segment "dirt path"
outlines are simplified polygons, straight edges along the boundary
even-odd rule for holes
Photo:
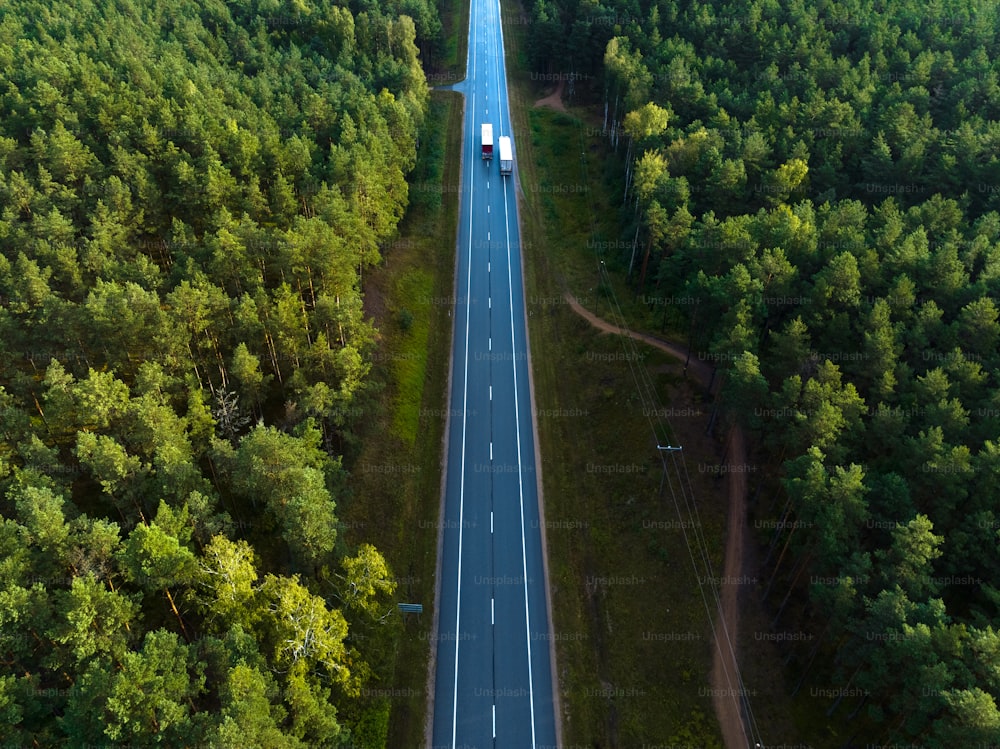
[[[536,100],[534,107],[547,106],[561,112],[567,112],[566,108],[562,101],[562,95],[564,88],[564,81],[559,79],[556,91],[544,98]]]
[[[729,512],[727,523],[728,532],[724,560],[723,582],[720,588],[721,616],[716,622],[715,631],[716,648],[713,653],[713,665],[711,679],[713,702],[727,749],[743,749],[748,743],[741,717],[740,706],[743,692],[742,684],[737,677],[737,666],[734,654],[738,640],[739,616],[737,600],[743,568],[743,540],[746,517],[745,505],[747,496],[746,475],[744,471],[729,471],[728,476]],[[741,428],[734,425],[729,434],[726,454],[731,464],[742,466],[746,463],[745,445]]]
[[[738,637],[739,617],[737,598],[742,570],[744,532],[746,521],[746,477],[743,471],[729,471],[727,475],[729,508],[723,579],[720,591],[721,618],[716,621],[711,686],[714,707],[727,749],[745,749],[748,743],[740,713],[741,686],[736,677],[736,664],[733,653]],[[689,354],[685,348],[651,335],[622,329],[598,317],[582,306],[568,291],[563,296],[573,311],[599,329],[609,333],[624,334],[667,352],[683,362]],[[729,464],[743,466],[746,462],[745,445],[741,428],[734,426],[729,432],[726,453]],[[712,366],[699,359],[691,359],[686,368],[691,370],[698,381],[707,389],[715,385]]]

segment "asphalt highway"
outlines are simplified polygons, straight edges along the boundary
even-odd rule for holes
[[[554,749],[556,737],[550,652],[552,646],[541,541],[531,397],[529,390],[524,298],[514,180],[517,176],[517,141],[513,138],[514,176],[500,176],[497,138],[511,134],[499,0],[471,0],[468,78],[453,87],[465,95],[465,112],[457,277],[446,477],[437,617],[438,621],[432,738],[434,748]],[[481,124],[493,123],[494,158],[481,159]]]

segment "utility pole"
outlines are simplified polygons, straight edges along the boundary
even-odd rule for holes
[[[657,444],[657,449],[661,454],[661,460],[663,467],[663,473],[659,490],[659,497],[662,498],[663,488],[666,476],[667,469],[665,457],[663,453],[668,452],[679,451],[683,450],[681,446],[673,446],[667,445],[665,446]]]

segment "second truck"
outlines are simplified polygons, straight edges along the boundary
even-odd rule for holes
[[[501,136],[498,140],[500,168],[501,175],[508,175],[512,174],[513,164],[513,159],[511,141],[510,137],[506,136]]]

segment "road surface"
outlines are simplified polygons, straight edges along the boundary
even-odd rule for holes
[[[493,160],[481,159],[481,123],[493,123],[494,139],[511,134],[498,0],[471,0],[468,78],[451,88],[465,94],[465,109],[454,330],[448,424],[446,481],[442,527],[433,699],[432,746],[444,748],[554,749],[557,743],[553,699],[550,630],[539,511],[531,398],[529,390],[523,289],[515,190],[517,142],[514,137],[515,175],[502,178],[495,147]]]

